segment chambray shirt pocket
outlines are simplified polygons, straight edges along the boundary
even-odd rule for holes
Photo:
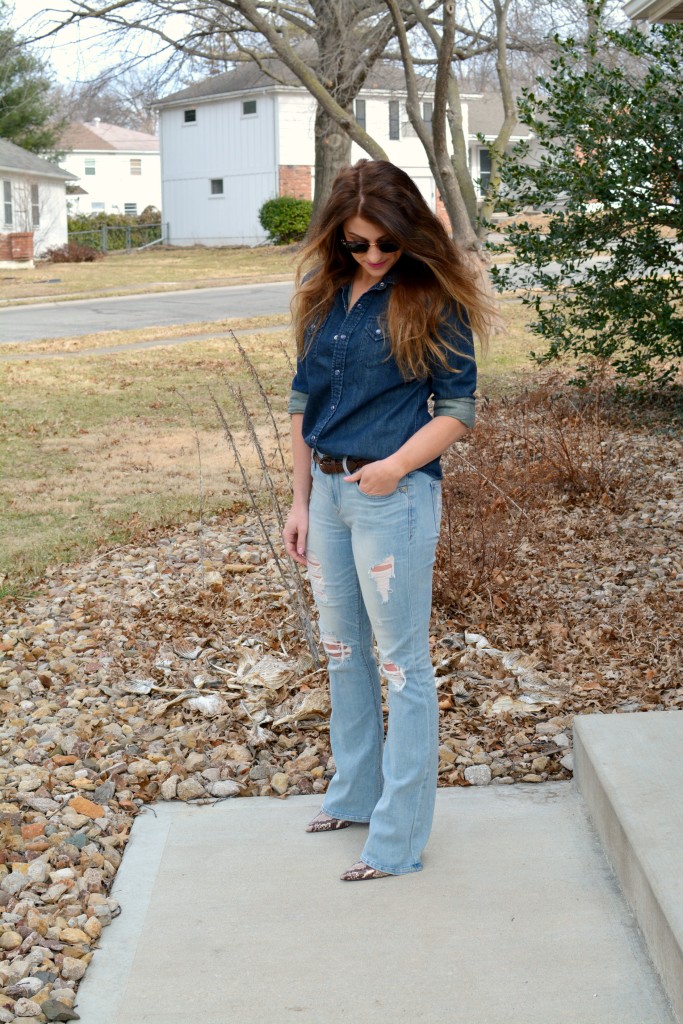
[[[387,332],[378,320],[374,319],[365,324],[363,328],[363,352],[362,361],[363,365],[369,368],[379,367],[387,363],[390,357],[390,346]]]

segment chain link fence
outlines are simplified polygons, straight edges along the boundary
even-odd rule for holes
[[[105,253],[112,251],[130,251],[134,249],[140,249],[163,243],[168,236],[168,226],[161,223],[139,224],[117,225],[99,224],[90,229],[68,232],[68,239],[77,243]]]

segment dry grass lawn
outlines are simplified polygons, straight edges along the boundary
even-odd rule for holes
[[[189,248],[166,247],[131,253],[115,252],[93,263],[52,264],[39,262],[34,269],[0,271],[0,292],[3,302],[13,303],[40,300],[68,299],[83,295],[90,298],[99,295],[125,294],[137,291],[160,291],[188,287],[204,287],[208,285],[226,285],[262,281],[288,279],[293,276],[293,247],[277,246],[209,248],[198,246]]]
[[[69,358],[30,359],[37,345],[2,347],[16,359],[0,364],[0,384],[4,398],[0,422],[0,588],[10,591],[41,575],[49,564],[81,558],[98,547],[144,534],[150,527],[196,519],[199,512],[199,442],[205,514],[244,502],[244,485],[220,424],[210,393],[215,394],[226,414],[243,456],[258,482],[258,464],[226,381],[242,388],[271,464],[275,465],[276,440],[257,389],[224,325],[192,324],[175,332],[187,337],[213,329],[204,340],[104,355],[78,355],[79,349],[149,340],[159,332],[118,332],[47,343],[39,350],[72,353]],[[256,369],[285,440],[289,431],[286,407],[292,346],[289,329],[258,331],[278,318],[266,318],[258,322],[232,322],[230,326],[252,329],[238,338]],[[525,315],[519,304],[505,303],[506,333],[495,338],[487,357],[481,361],[481,394],[493,394],[526,377],[530,342],[525,326]]]

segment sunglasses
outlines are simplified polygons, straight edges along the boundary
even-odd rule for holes
[[[353,254],[362,254],[367,253],[372,243],[365,241],[349,241],[345,239],[341,239],[342,246],[349,252]],[[391,241],[382,241],[374,243],[380,252],[387,254],[397,252],[401,247],[398,243]]]

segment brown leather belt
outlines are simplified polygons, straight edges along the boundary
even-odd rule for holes
[[[340,460],[333,459],[332,457],[325,455],[321,455],[317,452],[313,450],[313,458],[315,462],[324,474],[337,474],[342,473],[349,475],[353,473],[358,469],[376,460],[351,458],[347,456]]]

